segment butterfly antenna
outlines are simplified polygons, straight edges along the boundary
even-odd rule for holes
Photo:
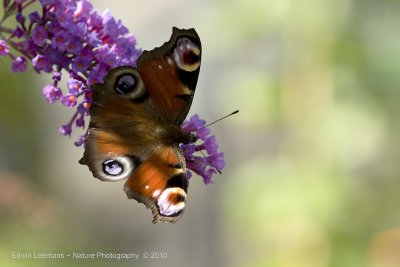
[[[198,131],[202,129],[210,126],[228,117],[238,113],[240,111],[238,110],[235,111],[225,116],[214,121],[210,123],[195,130],[196,131]]]
[[[237,110],[233,112],[219,119],[218,119],[215,121],[197,129],[194,131],[198,131],[202,129],[210,126],[230,116],[238,113],[240,111],[238,110]],[[208,161],[207,156],[200,150],[199,151],[204,157],[204,159],[205,157],[208,163]],[[221,173],[222,175],[222,171],[219,169],[215,167],[214,167],[220,175]]]
[[[200,150],[199,151],[204,157],[207,161],[209,164],[209,162],[206,155]],[[221,173],[222,175],[222,171],[219,169],[215,167],[214,167],[220,175]]]

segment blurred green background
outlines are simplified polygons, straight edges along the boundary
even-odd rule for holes
[[[73,141],[58,134],[57,128],[69,119],[73,111],[56,104],[48,105],[41,94],[41,89],[50,79],[32,72],[17,75],[10,73],[7,60],[0,69],[1,92],[0,107],[0,266],[7,266],[210,266],[257,267],[400,267],[400,104],[400,2],[391,0],[292,0],[146,1],[91,1],[100,10],[108,9],[136,35],[140,47],[150,50],[168,40],[173,25],[182,28],[195,27],[201,38],[203,47],[202,68],[191,114],[197,113],[209,121],[240,108],[239,114],[216,125],[213,129],[226,156],[226,170],[212,185],[204,186],[199,176],[191,179],[187,209],[181,220],[175,225],[162,224],[152,225],[150,212],[134,201],[128,201],[122,190],[123,183],[103,183],[91,177],[87,167],[77,164],[84,150],[74,147]],[[87,252],[167,252],[167,259],[141,259],[137,261],[89,260],[12,260],[10,254],[14,252],[60,253]]]

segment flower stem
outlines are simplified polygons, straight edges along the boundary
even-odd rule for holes
[[[1,26],[1,21],[0,24],[0,32],[4,32],[12,34],[13,32],[13,30],[5,27]]]
[[[23,5],[22,9],[24,9],[30,5],[37,1],[38,0],[32,0],[28,2],[24,5]]]

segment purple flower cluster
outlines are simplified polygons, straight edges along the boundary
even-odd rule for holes
[[[221,172],[225,165],[224,156],[224,152],[218,152],[218,146],[215,135],[210,135],[211,132],[209,128],[205,127],[206,122],[203,120],[196,114],[182,124],[181,129],[187,132],[194,132],[198,140],[196,143],[182,144],[180,148],[182,149],[186,162],[187,168],[202,176],[205,184],[212,183],[212,176],[216,173]],[[190,178],[192,174],[189,170],[186,177]]]
[[[92,91],[90,86],[95,83],[101,83],[110,69],[119,66],[135,66],[137,60],[141,54],[141,50],[136,48],[136,40],[122,24],[121,20],[115,20],[107,10],[101,15],[95,10],[88,0],[3,0],[4,17],[0,19],[0,57],[10,58],[12,71],[17,73],[26,71],[29,62],[37,73],[44,72],[52,74],[52,83],[43,87],[42,93],[49,104],[59,102],[67,108],[76,108],[70,120],[59,128],[59,132],[66,136],[70,136],[74,125],[79,128],[85,128],[85,117],[89,115],[88,111],[92,100]],[[195,133],[198,141],[194,143],[180,145],[187,163],[187,168],[202,176],[205,184],[211,183],[213,174],[220,172],[225,167],[224,154],[218,151],[218,146],[215,136],[210,135],[210,130],[204,126],[206,122],[195,115],[189,120],[184,122],[181,127],[185,131]],[[8,28],[2,25],[8,17],[14,17],[17,23],[15,28]],[[24,11],[32,4],[40,5],[41,12],[34,11],[25,16]],[[69,75],[66,83],[67,87],[63,92],[59,85],[63,72]],[[87,135],[87,131],[78,137],[74,145],[79,146],[83,144]],[[188,179],[192,174],[188,170]]]
[[[88,109],[91,103],[91,84],[102,82],[104,77],[110,69],[119,66],[135,66],[138,58],[141,54],[141,50],[136,48],[136,39],[120,21],[113,18],[108,10],[100,15],[87,0],[32,0],[28,1],[20,0],[4,1],[5,15],[1,21],[5,21],[7,17],[14,16],[17,22],[17,27],[13,30],[0,25],[0,56],[8,56],[12,61],[12,71],[16,73],[26,71],[29,60],[37,73],[43,72],[52,73],[52,83],[45,86],[42,91],[47,102],[52,103],[59,101],[67,108],[77,108],[70,121],[59,128],[60,134],[71,136],[72,126],[84,128],[85,124],[84,117],[88,115]],[[26,17],[24,12],[28,6],[34,4],[41,5],[41,14],[36,11],[32,12]],[[63,71],[68,73],[67,89],[64,93],[59,85]],[[80,135],[75,143],[78,146],[83,144],[86,134]]]

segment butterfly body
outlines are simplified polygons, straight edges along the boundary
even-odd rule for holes
[[[162,46],[151,51],[144,51],[137,63],[137,68],[131,67],[119,67],[111,70],[104,79],[104,83],[93,85],[92,105],[89,110],[91,118],[88,134],[85,143],[85,151],[80,163],[87,165],[95,177],[104,181],[127,180],[124,186],[124,190],[128,197],[145,204],[153,212],[153,222],[163,221],[174,222],[181,216],[185,208],[188,183],[186,176],[186,163],[182,152],[178,145],[182,143],[190,143],[196,140],[194,134],[182,131],[180,127],[188,112],[193,98],[200,67],[201,49],[200,39],[194,29],[186,30],[180,30],[174,27],[171,39]]]

